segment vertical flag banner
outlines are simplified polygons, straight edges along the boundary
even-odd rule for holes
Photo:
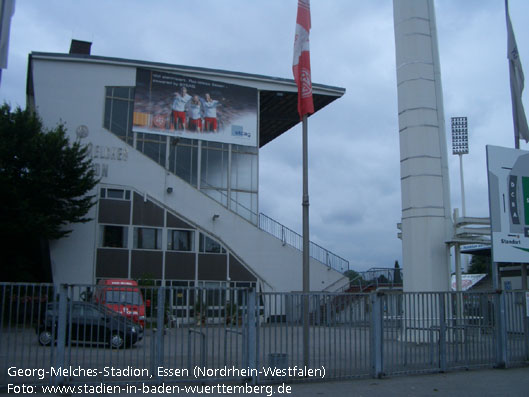
[[[309,32],[311,27],[310,8],[310,0],[298,0],[298,6],[294,46],[293,69],[294,78],[298,87],[298,111],[301,119],[306,114],[314,113],[314,109],[312,92],[310,58],[309,39]]]
[[[509,66],[513,119],[515,134],[517,145],[520,138],[524,138],[527,143],[529,140],[529,130],[525,113],[522,101],[522,94],[524,87],[524,76],[515,38],[508,10],[508,1],[506,0],[505,2],[507,26],[508,43],[508,51],[507,55],[509,60]]]

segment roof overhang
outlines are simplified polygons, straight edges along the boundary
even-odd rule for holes
[[[225,82],[256,88],[259,93],[259,148],[273,140],[299,123],[300,119],[297,109],[297,87],[294,80],[239,72],[169,64],[89,55],[33,52],[29,55],[28,70],[27,96],[32,96],[32,89],[31,64],[33,59],[40,59],[53,61],[110,64],[131,67],[140,67],[154,69]],[[313,83],[312,87],[313,91],[314,110],[317,112],[335,100],[343,96],[345,92],[344,88],[336,87]]]

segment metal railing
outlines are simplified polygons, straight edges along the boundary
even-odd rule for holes
[[[403,276],[402,269],[398,268],[372,268],[363,272],[358,272],[356,277],[352,278],[347,289],[350,292],[367,292],[381,288],[387,288],[391,289],[396,288],[402,288],[403,280]]]
[[[228,189],[224,189],[211,185],[200,175],[200,189],[197,189],[226,208],[252,223],[257,225],[260,229],[272,235],[281,240],[283,244],[287,244],[301,251],[303,246],[302,241],[302,236],[262,213],[258,214],[236,200],[228,194]],[[318,245],[310,241],[309,255],[316,260],[328,266],[333,269],[343,273],[344,271],[349,270],[349,261],[346,260]],[[166,165],[149,156],[141,150],[139,150],[141,152],[177,177],[189,183],[176,172],[178,166],[178,170],[184,170],[181,166],[175,165],[175,169],[167,168]],[[138,150],[133,145],[134,149]],[[118,135],[122,139],[124,138]],[[191,183],[192,186],[196,187]]]
[[[262,213],[259,213],[259,228],[268,233],[281,240],[283,244],[287,244],[298,250],[302,251],[303,247],[303,239],[301,235],[292,230]],[[349,270],[349,261],[333,253],[313,242],[310,242],[309,252],[309,256],[333,269],[342,273]]]
[[[391,291],[366,293],[268,293],[249,288],[140,287],[145,307],[144,327],[126,318],[127,310],[114,314],[90,299],[90,292],[96,286],[0,283],[0,389],[12,385],[57,385],[106,384],[127,387],[136,384],[152,385],[212,381],[232,381],[264,384],[298,380],[326,380],[453,370],[480,367],[504,367],[529,363],[529,321],[525,291],[414,293]],[[308,357],[304,357],[304,303],[309,304]],[[76,315],[76,304],[84,307],[84,316]],[[94,310],[99,316],[88,315],[88,310]],[[116,316],[121,326],[113,328]],[[302,369],[307,361],[309,373]]]

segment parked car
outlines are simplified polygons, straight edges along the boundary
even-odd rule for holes
[[[137,282],[133,280],[123,279],[105,279],[98,282],[93,298],[94,303],[104,305],[110,309],[127,317],[144,327],[145,323],[145,304]],[[147,300],[147,304],[151,303]]]
[[[143,338],[143,328],[126,317],[116,313],[103,306],[87,302],[75,301],[67,303],[66,317],[67,315],[66,336],[67,340],[92,344],[101,344],[116,348],[130,347]],[[39,343],[44,346],[48,346],[56,340],[58,328],[58,302],[48,304],[45,312],[37,329],[38,339]]]

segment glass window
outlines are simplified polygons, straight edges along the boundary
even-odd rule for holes
[[[213,239],[205,235],[201,234],[200,237],[200,252],[207,253],[226,253],[226,250],[222,247],[220,243]]]
[[[231,188],[233,189],[257,191],[257,156],[250,153],[234,152],[232,154],[231,183]]]
[[[169,151],[169,170],[193,186],[197,186],[197,169],[198,147],[198,141],[182,138],[172,138]]]
[[[257,223],[257,197],[257,193],[253,193],[232,191],[231,196],[231,209],[249,221],[255,224]]]
[[[227,189],[228,169],[228,149],[229,145],[212,142],[204,142],[202,146],[201,169],[201,186],[213,188]]]
[[[106,188],[102,188],[101,191],[101,198],[116,199],[123,200],[130,200],[130,190],[118,189]]]
[[[105,106],[103,123],[104,127],[128,143],[132,142],[132,126],[134,99],[134,87],[106,87],[105,94]]]
[[[140,227],[136,227],[134,230],[134,249],[151,249],[160,250],[162,237],[161,229],[154,228]]]
[[[124,190],[122,189],[107,189],[107,198],[122,199],[123,199],[124,194]]]
[[[120,290],[115,289],[111,290],[107,290],[105,294],[105,303],[122,304],[139,305],[143,304],[143,300],[139,290],[127,289],[122,289]]]
[[[101,225],[100,242],[100,247],[121,248],[127,248],[128,232],[128,228],[124,226]]]
[[[138,133],[137,138],[136,149],[152,159],[162,166],[165,166],[166,146],[166,136],[156,134],[142,133]]]
[[[179,251],[194,251],[194,232],[190,230],[168,230],[168,250]]]

